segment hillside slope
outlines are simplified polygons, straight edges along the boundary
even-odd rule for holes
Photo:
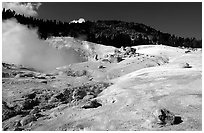
[[[37,28],[38,30],[39,38],[46,39],[53,36],[57,37],[58,36],[64,37],[69,36],[82,39],[87,41],[115,47],[119,48],[122,46],[132,46],[152,44],[162,44],[175,47],[180,46],[198,48],[202,48],[202,41],[195,38],[186,38],[177,36],[169,33],[165,33],[144,24],[140,23],[132,22],[128,22],[113,20],[108,20],[88,21],[81,23],[74,23],[64,22],[53,20],[47,20],[39,19],[32,17],[26,17],[16,13],[14,11],[3,9],[2,12],[2,19],[5,20],[14,18],[21,24],[26,25],[30,28]]]

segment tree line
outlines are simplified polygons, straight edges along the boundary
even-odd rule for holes
[[[115,20],[99,20],[94,22],[92,21],[87,21],[83,23],[72,23],[53,20],[48,20],[40,19],[33,17],[28,17],[15,13],[15,11],[8,9],[9,10],[3,9],[2,12],[2,17],[3,21],[9,19],[14,18],[21,24],[25,25],[29,28],[37,28],[39,38],[44,39],[54,36],[62,37],[69,36],[77,38],[82,38],[88,41],[105,45],[109,45],[117,47],[126,46],[146,45],[149,44],[161,44],[176,47],[180,46],[196,48],[202,48],[202,40],[198,40],[195,38],[185,38],[173,35],[168,33],[164,33],[158,30],[156,30],[150,27],[140,23],[126,22]]]

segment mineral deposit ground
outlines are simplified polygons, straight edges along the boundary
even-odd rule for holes
[[[14,64],[2,63],[2,126],[3,130],[12,131],[12,130],[19,131],[71,131],[87,130],[100,131],[114,131],[118,130],[123,131],[171,131],[173,130],[202,131],[202,49],[189,49],[159,45],[144,45],[132,47],[118,48],[91,43],[83,40],[80,44],[81,49],[80,55],[87,58],[81,62],[63,66],[44,72],[28,67]],[[46,40],[52,45],[57,45],[51,40]]]

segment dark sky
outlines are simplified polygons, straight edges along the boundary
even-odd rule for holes
[[[195,37],[201,40],[202,36],[202,2],[193,2],[195,3],[185,2],[166,2],[162,3],[158,2],[150,3],[152,2],[120,2],[122,3],[116,2],[97,2],[93,3],[87,2],[84,3],[80,2],[72,3],[74,2],[62,2],[54,3],[48,2],[50,3],[42,3],[38,11],[39,18],[51,19],[55,19],[63,21],[70,21],[76,19],[83,18],[86,20],[96,21],[97,20],[120,20],[128,22],[135,22],[144,24],[152,27],[163,32],[167,32],[173,34],[184,37]]]

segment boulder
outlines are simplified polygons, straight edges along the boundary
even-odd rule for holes
[[[154,116],[155,116],[158,123],[158,124],[163,125],[173,125],[175,120],[175,115],[171,112],[168,110],[164,108],[160,109],[159,109],[154,112]]]

